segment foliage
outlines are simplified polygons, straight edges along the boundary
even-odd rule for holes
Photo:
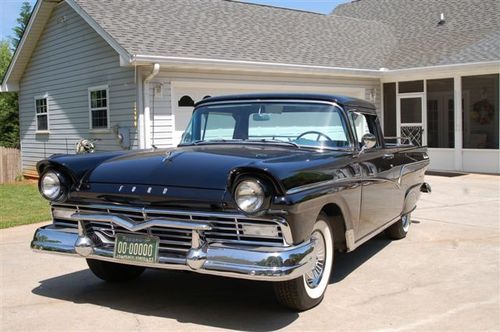
[[[26,224],[41,222],[50,220],[49,206],[48,201],[42,198],[38,191],[36,182],[21,182],[20,183],[10,184],[0,184],[0,228],[4,228]]]
[[[21,10],[19,16],[17,20],[18,25],[13,28],[13,30],[15,34],[15,36],[11,38],[11,42],[14,51],[16,49],[20,41],[28,23],[31,15],[31,11],[32,9],[30,4],[28,1],[24,1],[22,5]]]
[[[0,146],[12,148],[19,148],[19,122],[18,99],[17,93],[8,92],[10,93],[0,93]],[[12,48],[14,50],[16,49],[20,41],[28,23],[31,13],[32,8],[28,1],[23,2],[19,16],[17,20],[18,25],[13,28],[15,36],[11,38]],[[9,43],[6,41],[0,41],[0,77],[2,77],[2,82],[12,57],[12,53],[9,48]]]
[[[0,93],[0,146],[12,148],[19,148],[19,126],[18,103],[17,93]],[[0,77],[3,77],[9,64],[12,54],[9,49],[9,45],[7,41],[0,41]]]

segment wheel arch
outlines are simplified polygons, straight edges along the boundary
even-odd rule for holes
[[[347,249],[346,232],[348,228],[346,221],[345,215],[341,207],[336,203],[332,202],[324,205],[319,213],[325,214],[332,229],[335,250],[341,251],[345,251]]]

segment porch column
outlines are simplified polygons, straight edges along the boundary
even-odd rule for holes
[[[463,168],[463,164],[462,160],[463,154],[462,155],[463,141],[463,136],[462,129],[463,131],[462,116],[462,93],[461,76],[454,76],[454,113],[455,133],[454,140],[455,170],[460,172]]]

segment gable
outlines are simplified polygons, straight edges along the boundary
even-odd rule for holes
[[[61,6],[70,10],[74,21],[77,20],[79,24],[84,25],[106,42],[110,46],[122,57],[129,58],[128,53],[119,45],[85,13],[71,0],[58,0],[54,1],[42,0],[38,0],[34,8],[26,29],[14,54],[0,86],[0,92],[5,91],[19,91],[19,83],[27,67],[31,60],[33,53],[45,31],[50,18],[53,18],[53,12]],[[58,23],[62,26],[67,25],[68,19],[63,15],[58,17]]]

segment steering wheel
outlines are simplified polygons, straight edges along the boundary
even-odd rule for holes
[[[325,138],[330,142],[332,142],[332,139],[330,137],[323,133],[318,131],[307,131],[297,136],[296,140],[298,140],[304,136],[310,134],[316,134],[317,136],[317,140],[315,141],[319,141],[320,137],[324,137]]]

